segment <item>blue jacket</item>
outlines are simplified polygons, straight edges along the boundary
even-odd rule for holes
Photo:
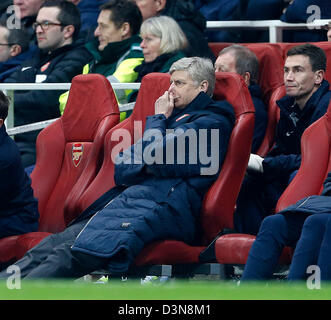
[[[222,21],[237,20],[241,20],[239,7],[240,5],[240,0],[196,0],[195,5],[199,11],[203,14],[207,21]],[[205,34],[209,42],[240,42],[240,32],[231,30],[206,30]]]
[[[4,125],[0,127],[0,238],[12,235],[21,234],[29,232],[37,231],[38,227],[38,221],[39,217],[37,200],[33,196],[33,191],[30,184],[30,179],[26,174],[20,160],[20,154],[16,145],[12,139],[8,135]]]
[[[322,116],[327,110],[331,95],[331,91],[329,91],[329,83],[325,79],[319,88],[310,98],[302,111],[294,104],[294,98],[293,98],[287,96],[277,101],[277,103],[280,109],[280,119],[277,125],[277,129],[275,141],[275,145],[264,160],[263,163],[264,175],[269,181],[280,180],[287,185],[290,174],[299,168],[301,161],[301,137],[305,129]]]
[[[256,153],[264,138],[267,126],[268,120],[268,116],[266,107],[263,101],[262,100],[262,93],[261,89],[259,85],[250,85],[248,88],[252,98],[255,110],[255,120],[253,137],[251,153]]]
[[[312,19],[329,19],[331,15],[331,2],[327,0],[294,0],[291,5],[288,6],[287,9],[280,19],[285,22],[293,23],[297,23],[301,22],[305,23],[308,21],[312,22]],[[322,29],[314,29],[312,30],[308,30],[292,31],[288,30],[284,31],[283,38],[283,42],[306,42],[327,41],[326,31]],[[307,9],[310,7],[310,10]]]
[[[215,102],[204,93],[200,93],[185,109],[175,109],[168,119],[159,114],[147,117],[146,125],[143,137],[134,145],[119,154],[115,168],[115,179],[117,186],[109,191],[108,195],[102,197],[82,214],[84,219],[94,214],[74,242],[72,249],[73,254],[80,252],[100,257],[109,258],[108,268],[112,273],[125,272],[145,245],[153,241],[163,239],[175,239],[193,244],[197,237],[197,231],[199,223],[199,214],[203,197],[205,193],[217,177],[224,159],[229,139],[234,123],[234,115],[232,107],[225,101]],[[215,166],[210,175],[201,172],[210,166],[207,161],[203,160],[203,154],[211,154],[213,147],[219,157],[213,158]],[[183,141],[185,134],[191,137],[185,141],[185,146],[179,147],[177,153],[177,146]],[[96,209],[98,201],[108,205],[99,211],[100,207]],[[195,136],[198,142],[200,138],[202,143],[195,143],[191,136]],[[189,157],[194,154],[198,155],[196,160]],[[214,139],[219,139],[219,145]],[[217,134],[213,139],[213,132]],[[155,162],[151,161],[155,155]],[[219,129],[214,131],[210,129]]]

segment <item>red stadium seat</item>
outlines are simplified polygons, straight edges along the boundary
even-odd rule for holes
[[[20,258],[25,252],[51,233],[61,232],[66,226],[64,219],[64,207],[75,207],[75,203],[94,178],[101,166],[103,155],[104,137],[109,130],[119,122],[119,112],[116,98],[109,82],[104,76],[97,74],[79,75],[73,79],[67,104],[63,116],[47,127],[39,134],[36,142],[37,154],[37,162],[31,176],[34,194],[38,201],[40,215],[39,224],[39,231],[22,235],[0,239],[0,263]]]
[[[112,155],[114,149],[119,142],[118,142],[116,137],[117,133],[126,131],[127,134],[131,139],[127,146],[121,143],[121,148],[126,148],[141,137],[142,131],[145,125],[146,117],[150,115],[154,114],[154,102],[170,87],[170,75],[163,73],[150,73],[143,78],[134,108],[131,116],[113,128],[107,135],[105,139],[105,145],[104,149],[106,150],[102,166],[98,174],[77,202],[75,214],[79,214],[103,194],[115,185],[114,178],[114,165]],[[122,150],[117,150],[116,154]]]
[[[299,200],[307,196],[320,194],[322,188],[323,182],[331,168],[331,101],[327,113],[305,130],[301,140],[302,159],[300,169],[277,203],[276,213],[295,203]],[[229,264],[234,265],[241,264],[245,264],[248,257],[249,251],[254,240],[255,236],[243,234],[228,234],[217,239],[215,247],[217,261],[222,264]],[[284,250],[279,262],[281,264],[289,264],[291,259],[291,251],[287,246]]]
[[[268,106],[268,122],[264,138],[257,152],[256,153],[262,157],[266,156],[266,155],[270,150],[273,146],[275,137],[277,124],[279,120],[280,114],[280,110],[276,102],[278,100],[285,96],[286,92],[285,91],[285,87],[282,85],[274,90],[270,98]]]
[[[159,241],[151,244],[144,248],[135,261],[135,266],[139,266],[173,264],[186,264],[199,263],[199,255],[223,228],[233,228],[233,213],[237,197],[246,169],[251,146],[254,124],[254,108],[251,97],[242,77],[234,73],[216,73],[217,79],[214,95],[215,99],[225,99],[233,105],[236,116],[236,122],[232,132],[226,157],[219,176],[207,193],[204,199],[201,215],[202,227],[203,231],[201,245],[199,246],[190,246],[180,241],[170,240]]]

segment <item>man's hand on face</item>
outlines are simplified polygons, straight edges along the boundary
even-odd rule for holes
[[[167,119],[172,113],[174,108],[174,98],[172,93],[168,91],[164,91],[166,92],[160,97],[156,100],[155,105],[155,114],[164,114]]]

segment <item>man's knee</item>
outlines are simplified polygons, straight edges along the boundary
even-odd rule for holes
[[[259,232],[259,233],[266,232],[273,235],[277,237],[280,235],[284,236],[287,231],[286,224],[286,222],[283,216],[279,214],[274,214],[263,219]]]
[[[308,217],[305,221],[303,228],[311,230],[315,232],[324,232],[327,222],[330,216],[327,214],[315,214],[317,215],[312,215]]]

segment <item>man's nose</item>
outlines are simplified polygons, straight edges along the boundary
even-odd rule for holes
[[[285,79],[287,80],[291,80],[290,81],[294,79],[293,74],[292,70],[291,72],[290,70],[286,75]]]
[[[94,36],[97,37],[100,35],[99,27],[97,27],[94,32]]]
[[[41,26],[42,25],[37,25],[35,29],[36,34],[37,33],[41,33],[44,32],[44,31]]]
[[[174,83],[171,83],[168,90],[169,92],[173,92],[174,87],[175,87]]]

